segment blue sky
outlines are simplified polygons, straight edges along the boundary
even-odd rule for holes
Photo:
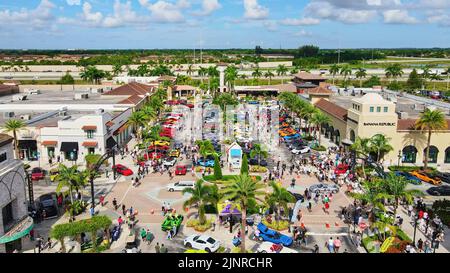
[[[264,48],[295,48],[304,44],[316,44],[323,48],[418,47],[450,47],[450,0],[101,0],[0,0],[0,48],[23,49],[58,49],[81,48],[85,49],[142,48],[252,48],[259,44]]]

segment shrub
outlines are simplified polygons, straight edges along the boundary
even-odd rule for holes
[[[438,200],[434,202],[432,206],[432,211],[437,214],[444,224],[450,227],[450,212],[449,214],[450,208],[450,200]]]
[[[375,247],[375,243],[379,242],[377,236],[370,236],[372,237],[366,236],[366,237],[362,239],[362,243],[364,247],[368,253],[377,253],[377,248]]]
[[[399,229],[398,229],[396,233],[397,237],[401,240],[409,243],[413,241],[412,240],[403,230]]]
[[[323,146],[318,146],[311,149],[313,149],[313,150],[321,152],[319,151],[326,151],[326,148]]]
[[[211,228],[212,226],[213,221],[207,219],[205,224],[201,225],[198,219],[189,219],[186,224],[187,228],[188,227],[194,228],[195,231],[200,232],[204,232]]]
[[[222,179],[223,176],[222,171],[219,160],[218,156],[214,156],[214,163],[215,161],[214,170],[214,176],[216,180],[218,180]]]
[[[264,225],[266,225],[268,228],[273,229],[279,231],[287,230],[289,226],[289,222],[284,220],[276,221],[275,220],[270,223],[265,219],[262,220],[262,221]]]
[[[98,154],[90,154],[85,156],[86,166],[89,169],[93,166],[99,161],[102,156]],[[109,165],[108,161],[104,161],[103,164],[104,166],[108,166]]]
[[[241,175],[246,174],[248,175],[249,171],[248,161],[247,156],[248,155],[244,154],[241,167]]]
[[[267,168],[266,167],[258,166],[250,166],[250,172],[259,173],[263,173],[267,172]]]

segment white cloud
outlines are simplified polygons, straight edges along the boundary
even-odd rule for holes
[[[90,24],[96,25],[100,25],[103,19],[103,14],[100,12],[92,12],[92,6],[90,3],[86,2],[85,2],[82,7],[82,12],[83,10],[82,17],[82,18]]]
[[[278,27],[276,21],[272,20],[268,20],[263,23],[264,27],[269,31],[273,32],[277,31]]]
[[[10,25],[13,24],[26,25],[34,29],[41,29],[47,27],[55,18],[51,11],[57,6],[48,0],[41,0],[40,4],[36,8],[32,10],[26,9],[24,8],[19,11],[4,10],[0,10],[0,23]]]
[[[67,4],[71,6],[77,5],[77,6],[81,5],[81,0],[66,0]]]
[[[299,31],[294,33],[294,36],[303,37],[310,37],[314,35],[312,33],[307,31],[303,29],[302,29]]]
[[[383,12],[384,22],[390,24],[412,24],[419,23],[417,19],[409,15],[408,11],[404,10],[388,10]]]
[[[196,11],[192,14],[199,16],[206,16],[211,14],[215,11],[223,7],[222,6],[218,1],[219,0],[203,0],[202,3],[202,9],[198,11]]]
[[[160,0],[153,4],[146,0],[139,0],[140,4],[148,9],[151,13],[152,20],[163,23],[177,23],[184,22],[185,20],[183,12],[191,6],[188,0],[180,0],[175,3],[168,2],[166,1]]]
[[[103,22],[103,27],[119,27],[128,25],[133,24],[142,24],[148,22],[147,18],[140,16],[134,11],[132,9],[132,4],[130,0],[122,4],[120,0],[116,0],[113,7],[114,11],[113,15],[110,15],[105,18]]]
[[[246,19],[257,20],[265,19],[268,17],[269,13],[269,9],[266,7],[260,5],[257,0],[243,0],[245,12],[244,16]]]
[[[327,1],[315,1],[310,3],[306,6],[304,10],[305,14],[309,14],[313,17],[317,17],[322,19],[326,19],[338,21],[349,24],[353,24],[366,23],[372,20],[378,13],[374,10],[368,9],[356,9],[346,8],[354,1],[346,0],[342,1],[334,0],[329,0]],[[329,2],[335,2],[339,3],[339,6],[335,6]],[[362,6],[358,3],[358,7],[364,7],[368,5]]]
[[[316,25],[320,23],[320,20],[316,18],[307,17],[299,19],[289,18],[280,21],[281,24],[289,26],[303,26],[312,25]]]
[[[427,12],[428,18],[427,17],[427,22],[437,24],[440,26],[446,27],[450,27],[450,13],[447,13],[443,10],[438,10],[436,11],[431,11]]]

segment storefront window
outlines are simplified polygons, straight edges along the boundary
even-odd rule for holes
[[[370,107],[370,112],[374,112],[374,107]]]
[[[416,163],[417,151],[417,149],[413,146],[408,146],[403,149],[403,158],[402,162],[405,163]]]
[[[356,138],[355,131],[351,129],[350,132],[350,141],[355,142]]]
[[[55,156],[55,147],[48,147],[47,149],[48,153],[48,157],[50,158],[54,158]]]
[[[381,112],[381,107],[377,107],[377,111],[378,113]]]
[[[388,111],[388,107],[384,107],[384,112],[387,113]]]
[[[88,154],[95,154],[95,148],[88,148]]]
[[[444,163],[450,163],[450,147],[448,147],[445,152],[445,156]]]
[[[439,151],[435,146],[430,146],[430,150],[428,159],[428,163],[437,163],[437,159]],[[424,158],[427,151],[427,148],[425,148],[424,151]]]

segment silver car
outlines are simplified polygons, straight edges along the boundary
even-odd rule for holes
[[[316,184],[311,186],[310,185],[309,191],[313,193],[335,193],[339,192],[339,188],[337,185],[333,184]]]

